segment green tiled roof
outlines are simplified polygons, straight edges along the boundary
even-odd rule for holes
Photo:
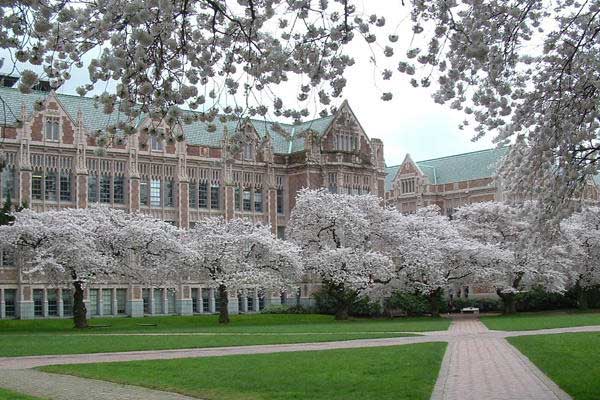
[[[508,147],[501,147],[466,153],[416,162],[417,165],[428,178],[430,183],[435,184],[443,184],[477,179],[493,177],[501,159],[507,154]],[[391,190],[392,182],[401,165],[386,167],[386,191]]]
[[[272,141],[274,154],[287,154],[304,150],[304,139],[302,134],[310,129],[322,135],[326,132],[334,117],[329,116],[309,121],[296,125],[278,123],[280,129],[275,129],[273,122],[255,119],[251,119],[250,121],[261,138],[270,135]],[[57,94],[57,98],[74,121],[76,120],[78,109],[82,111],[85,127],[91,132],[105,129],[107,125],[126,120],[126,116],[116,111],[111,114],[105,114],[101,107],[96,107],[96,103],[93,98],[61,94]],[[14,88],[0,87],[0,123],[15,124],[16,118],[20,118],[21,106],[24,102],[29,116],[33,113],[33,106],[36,100],[45,98],[49,93],[43,92],[33,92],[29,94],[23,94]],[[237,126],[237,121],[230,121],[223,123],[215,119],[216,132],[208,132],[208,123],[198,122],[182,126],[188,143],[192,145],[199,145],[213,147],[220,147],[223,136],[223,125],[225,124],[229,132],[233,133]]]

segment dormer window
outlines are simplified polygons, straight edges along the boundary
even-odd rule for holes
[[[334,150],[339,151],[353,152],[358,150],[358,139],[356,135],[347,132],[345,133],[339,133],[334,136]]]
[[[60,135],[60,121],[59,117],[46,117],[45,124],[45,140],[52,142],[58,142]]]
[[[151,150],[154,151],[163,151],[164,147],[164,143],[162,139],[158,137],[155,136],[151,136],[150,140],[151,144]]]
[[[243,159],[246,160],[253,160],[254,158],[254,145],[251,143],[244,143],[243,146]]]

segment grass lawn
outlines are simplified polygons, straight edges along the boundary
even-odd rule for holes
[[[429,399],[435,383],[447,343],[425,343],[421,344],[392,347],[335,350],[201,358],[170,360],[51,366],[40,368],[47,372],[67,374],[141,386],[180,393],[208,400],[287,400],[291,399],[330,400],[345,400],[354,398],[364,400],[408,399],[412,400]]]
[[[567,334],[558,334],[515,337],[508,338],[509,342],[517,348],[524,354],[556,383],[576,400],[600,400],[600,333],[569,333]]]
[[[26,321],[8,320],[0,321],[0,356],[15,356],[53,354],[74,354],[104,352],[231,346],[246,345],[314,342],[404,336],[409,335],[401,332],[417,332],[447,329],[450,323],[447,319],[414,318],[387,320],[374,320],[360,319],[341,322],[337,322],[331,316],[317,315],[280,315],[258,314],[233,316],[231,324],[227,326],[218,326],[216,316],[129,318],[94,319],[90,322],[94,325],[112,325],[105,328],[94,328],[81,331],[73,330],[71,320],[36,320]],[[133,333],[173,333],[178,335],[126,336]],[[143,323],[157,326],[139,326]]]
[[[540,312],[536,313],[524,313],[511,316],[498,316],[482,317],[481,320],[488,328],[493,330],[510,331],[536,330],[541,329],[570,327],[583,326],[600,325],[600,312],[586,312],[588,313],[578,312],[569,313],[563,312]]]
[[[0,400],[41,400],[40,398],[34,397],[29,396],[4,389],[0,388]]]

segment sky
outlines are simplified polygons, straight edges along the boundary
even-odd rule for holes
[[[475,133],[468,127],[461,131],[458,127],[464,117],[461,111],[451,110],[448,105],[440,105],[435,103],[432,98],[435,87],[434,83],[430,88],[413,88],[406,76],[400,74],[396,71],[391,81],[384,81],[379,77],[380,71],[386,66],[395,72],[398,58],[394,57],[385,65],[388,60],[380,53],[376,58],[377,68],[371,60],[373,52],[361,37],[352,41],[350,51],[357,63],[346,73],[347,85],[344,95],[369,138],[381,138],[384,143],[384,154],[387,166],[400,164],[408,152],[414,161],[418,161],[494,147],[492,141],[493,135],[489,134],[475,142],[471,140]],[[402,6],[402,0],[357,0],[358,12],[367,15],[374,13],[386,16],[386,25],[380,32],[378,41],[374,46],[387,43],[387,35],[394,33],[399,36],[397,51],[407,51],[413,40],[407,6]],[[72,79],[59,89],[58,93],[75,94],[75,88],[86,81],[87,70],[72,71]],[[393,100],[386,102],[380,100],[381,94],[388,91],[394,94]],[[0,72],[7,72],[11,66],[6,58]],[[5,57],[6,53],[0,51],[0,57]]]

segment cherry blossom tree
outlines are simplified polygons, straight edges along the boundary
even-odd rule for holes
[[[576,213],[561,223],[562,237],[572,259],[570,263],[571,268],[570,272],[572,284],[576,292],[577,296],[578,307],[583,309],[587,308],[587,298],[586,293],[589,288],[600,284],[600,208],[596,207],[588,207]]]
[[[496,250],[485,262],[483,271],[485,282],[494,288],[504,304],[504,313],[516,313],[515,297],[517,293],[527,290],[535,286],[544,287],[547,291],[565,291],[568,264],[567,255],[559,244],[547,241],[547,236],[538,231],[534,222],[538,206],[532,202],[526,202],[515,206],[498,202],[483,202],[463,206],[454,214],[461,232],[465,237],[476,240],[483,244],[495,246]]]
[[[377,249],[375,234],[384,222],[385,213],[380,199],[372,195],[350,195],[330,193],[323,189],[317,190],[302,189],[298,194],[295,207],[292,211],[288,227],[290,240],[301,247],[302,257],[307,273],[321,280],[323,288],[336,303],[336,319],[347,319],[351,305],[362,295],[370,293],[391,279],[393,271],[392,260]]]
[[[255,287],[261,289],[281,290],[299,283],[302,276],[302,268],[299,256],[299,249],[294,245],[274,237],[269,226],[255,224],[250,221],[237,218],[226,221],[222,218],[210,217],[198,221],[193,229],[186,232],[181,239],[187,250],[180,261],[189,275],[205,280],[209,286],[217,288],[219,296],[219,323],[229,323],[228,298],[229,294],[247,287]]]
[[[130,215],[118,210],[101,207],[94,207],[83,209],[64,209],[56,211],[36,212],[26,209],[15,214],[14,224],[0,227],[0,241],[3,247],[10,247],[22,256],[24,263],[21,273],[37,276],[43,276],[55,284],[70,283],[74,288],[73,316],[75,327],[80,329],[88,327],[84,299],[84,288],[96,282],[102,282],[114,278],[123,278],[140,282],[149,282],[154,278],[162,282],[171,274],[165,273],[166,255],[175,253],[177,243],[175,228],[163,222],[141,215]]]
[[[462,285],[479,280],[482,275],[482,266],[496,250],[493,246],[486,245],[463,236],[457,226],[446,217],[441,215],[438,206],[430,206],[419,209],[415,214],[403,215],[397,212],[390,213],[382,235],[387,240],[386,252],[394,260],[396,275],[390,284],[391,288],[418,293],[428,297],[432,317],[439,317],[439,304],[442,293],[458,284]]]

